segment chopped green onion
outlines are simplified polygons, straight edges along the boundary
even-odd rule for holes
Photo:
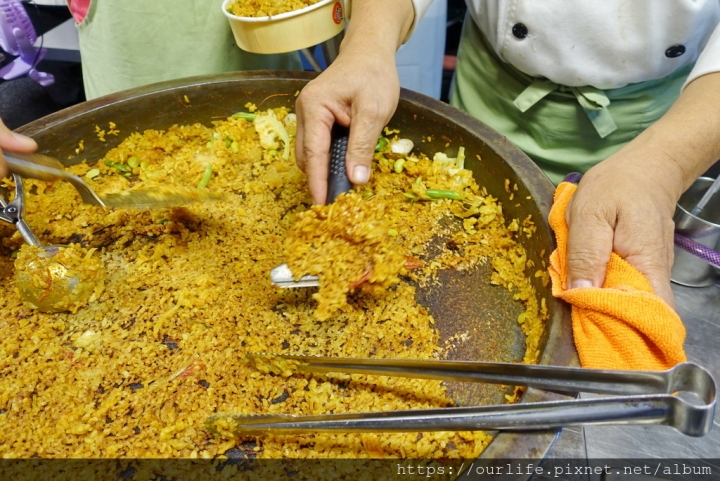
[[[236,154],[239,153],[239,145],[236,141],[232,141],[229,148],[230,148],[231,152],[236,153]]]
[[[413,200],[417,198],[417,197],[414,193],[408,192],[404,192],[403,195],[409,199]]]
[[[108,166],[116,169],[124,173],[130,173],[131,171],[130,167],[126,165],[122,164],[116,163],[108,159],[107,158],[104,162]]]
[[[144,161],[140,163],[140,168],[144,170],[147,170],[149,166],[149,163]]]
[[[158,219],[156,222],[157,224],[164,225],[167,221],[168,219],[163,217],[163,218]]]
[[[406,159],[402,158],[396,160],[393,166],[395,172],[399,174],[403,172],[404,168],[404,164],[406,163]]]
[[[268,155],[273,156],[271,157],[275,157],[277,154],[277,150],[270,150],[269,152],[268,150]]]
[[[464,198],[461,194],[455,191],[450,190],[446,190],[428,189],[425,193],[429,198],[434,199],[444,199],[463,200]]]
[[[388,231],[388,235],[391,237],[397,237],[399,233],[398,232],[397,230],[393,229],[389,229]]]
[[[100,175],[100,170],[96,168],[92,168],[94,169],[90,169],[85,175],[85,177],[89,179],[93,179]]]
[[[384,137],[380,136],[377,143],[375,147],[375,152],[384,152],[388,144],[388,140]]]
[[[134,156],[131,156],[127,161],[127,165],[132,168],[137,168],[139,164],[138,158]]]
[[[225,144],[226,148],[230,148],[232,143],[232,140],[230,139],[225,139]]]
[[[197,187],[198,189],[207,187],[211,178],[212,174],[212,164],[207,164],[204,174],[200,182]]]
[[[252,122],[257,116],[258,115],[253,113],[247,112],[239,112],[231,116],[234,119],[243,119],[249,122]]]

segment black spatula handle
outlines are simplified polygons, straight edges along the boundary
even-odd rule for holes
[[[330,161],[328,180],[328,191],[326,204],[333,203],[337,196],[352,189],[352,184],[347,177],[345,160],[347,152],[349,129],[336,123],[331,130],[331,138]]]

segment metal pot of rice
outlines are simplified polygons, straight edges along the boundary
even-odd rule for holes
[[[127,91],[80,104],[26,125],[18,131],[36,139],[42,153],[56,157],[92,182],[112,174],[114,162],[126,163],[131,171],[115,173],[131,185],[134,173],[152,174],[161,182],[198,182],[226,193],[230,201],[157,211],[113,211],[80,204],[70,186],[28,182],[28,221],[45,244],[76,244],[99,250],[108,275],[104,294],[75,313],[45,314],[24,307],[10,288],[3,299],[4,357],[0,381],[0,418],[6,427],[0,443],[9,457],[177,458],[237,456],[244,459],[328,457],[347,458],[468,458],[542,458],[559,432],[555,431],[473,434],[443,433],[439,439],[429,434],[356,435],[345,438],[304,437],[216,438],[204,430],[203,419],[216,412],[288,412],[319,413],[326,409],[385,410],[415,402],[422,391],[439,392],[457,405],[558,400],[558,394],[500,386],[441,384],[403,385],[404,394],[374,379],[306,377],[275,378],[251,371],[243,360],[247,353],[261,351],[365,357],[416,357],[577,365],[567,306],[553,298],[545,269],[554,246],[547,219],[554,189],[547,177],[518,149],[482,123],[439,101],[405,90],[389,127],[430,158],[439,152],[452,159],[464,148],[466,169],[470,169],[482,195],[490,197],[502,223],[513,231],[513,258],[503,253],[465,269],[438,269],[429,282],[404,282],[391,293],[394,299],[410,294],[410,300],[388,315],[384,301],[358,296],[349,303],[363,303],[356,326],[353,320],[317,322],[303,316],[312,294],[274,290],[264,272],[282,260],[282,233],[309,204],[301,175],[291,164],[272,164],[284,153],[247,149],[240,139],[256,131],[238,129],[230,116],[240,111],[293,108],[295,97],[314,74],[295,72],[247,72],[181,79]],[[4,225],[2,263],[6,286],[12,283],[12,253],[22,242]],[[427,260],[438,252],[459,251],[453,239],[436,234],[423,252]],[[211,169],[205,167],[207,148],[246,157],[242,167],[217,156]],[[462,231],[463,221],[444,220]],[[423,319],[421,329],[406,323]]]

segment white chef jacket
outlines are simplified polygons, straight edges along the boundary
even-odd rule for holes
[[[548,79],[558,84],[574,87],[589,85],[599,89],[619,88],[632,83],[661,78],[686,65],[696,62],[686,84],[704,74],[720,71],[720,0],[466,0],[469,12],[500,58],[527,74]],[[432,0],[412,0],[415,10],[415,25],[424,14]]]

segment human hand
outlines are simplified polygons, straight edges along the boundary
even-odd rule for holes
[[[688,84],[677,100],[665,115],[619,151],[588,171],[581,181],[566,212],[570,230],[568,241],[568,287],[602,286],[607,263],[613,250],[644,274],[657,294],[673,307],[674,301],[669,282],[673,258],[673,215],[677,201],[685,190],[720,157],[720,73],[716,72],[699,76]]]
[[[636,145],[631,144],[591,169],[583,177],[565,213],[569,227],[567,258],[568,273],[567,288],[603,286],[607,264],[613,251],[639,270],[648,280],[657,295],[674,308],[674,298],[670,285],[670,274],[673,262],[673,238],[674,224],[672,219],[677,201],[683,189],[681,173],[672,161],[663,161],[660,154],[654,155]]]
[[[37,150],[37,144],[33,139],[13,132],[5,126],[3,122],[0,119],[0,149],[6,149],[9,151],[24,153],[31,153]],[[8,174],[7,164],[4,158],[0,154],[0,178],[5,178]]]
[[[326,70],[303,89],[296,102],[297,121],[296,154],[298,165],[307,175],[310,192],[314,203],[323,205],[326,200],[331,128],[335,122],[350,128],[346,158],[347,176],[354,185],[363,185],[369,180],[373,153],[382,129],[389,121],[397,106],[400,86],[395,61],[395,53],[408,34],[415,17],[413,2],[409,0],[352,0],[352,16],[337,58]]]
[[[372,157],[379,136],[397,107],[399,96],[399,80],[395,64],[395,50],[386,48],[373,52],[366,49],[344,51],[329,68],[305,87],[296,101],[296,111],[298,122],[296,142],[296,156],[299,167],[307,174],[310,192],[314,203],[323,205],[326,201],[331,128],[335,122],[350,128],[346,160],[347,176],[354,185],[366,184],[370,177]]]

